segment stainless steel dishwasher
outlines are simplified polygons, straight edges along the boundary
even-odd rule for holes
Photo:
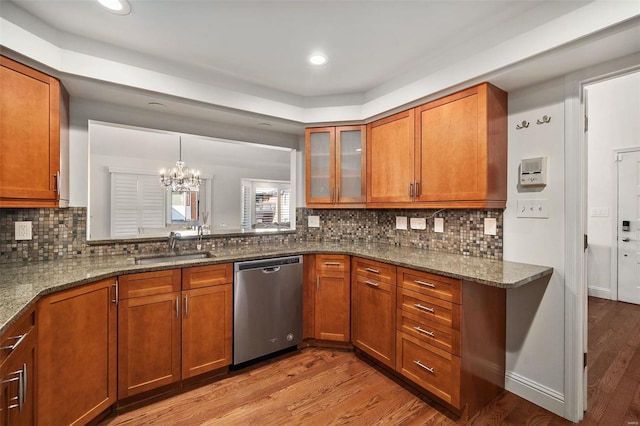
[[[234,263],[234,346],[233,357],[235,365],[297,345],[302,341],[302,296],[303,268],[302,256],[286,257]]]

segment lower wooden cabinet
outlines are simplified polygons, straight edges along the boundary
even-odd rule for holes
[[[36,413],[35,389],[36,337],[35,311],[32,309],[21,317],[1,338],[0,357],[1,362],[0,369],[0,425],[35,425]]]
[[[348,255],[339,255],[317,254],[315,261],[316,278],[315,283],[315,327],[314,334],[316,339],[343,342],[350,342],[350,261]]]
[[[230,365],[232,361],[232,323],[233,319],[232,280],[232,264],[223,264],[120,276],[119,281],[121,298],[118,313],[118,399],[122,399],[207,372]]]
[[[390,368],[395,368],[396,358],[396,341],[395,337],[396,303],[395,266],[354,257],[352,261],[351,296],[352,324],[352,341],[353,345]]]
[[[116,402],[116,345],[117,333],[115,293],[115,277],[48,296],[40,300],[38,312],[37,367],[37,423],[44,425],[58,425],[85,424]]]

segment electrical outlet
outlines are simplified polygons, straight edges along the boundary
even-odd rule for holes
[[[308,216],[308,227],[313,228],[319,228],[320,226],[320,220],[319,216]]]
[[[497,222],[496,218],[485,218],[484,221],[484,234],[487,235],[496,235],[497,233]]]
[[[412,218],[411,217],[410,222],[411,229],[424,230],[426,229],[426,219],[424,218]]]
[[[434,221],[434,232],[439,233],[443,233],[444,231],[444,218],[435,218]]]
[[[15,240],[32,240],[32,221],[15,221]]]
[[[407,230],[407,217],[403,216],[396,216],[396,229],[399,230]]]

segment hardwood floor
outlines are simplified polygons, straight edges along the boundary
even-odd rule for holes
[[[297,354],[287,356],[249,368],[222,380],[141,408],[106,419],[100,425],[283,425],[287,424],[326,425],[350,424],[361,425],[515,425],[558,426],[572,423],[506,391],[468,421],[462,420],[427,398],[423,400],[350,352],[330,349],[306,349]],[[589,298],[589,409],[580,425],[634,425],[640,418],[640,306]]]

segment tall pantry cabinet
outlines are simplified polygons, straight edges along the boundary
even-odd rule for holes
[[[2,114],[0,121],[0,207],[68,207],[68,149],[69,143],[68,106],[69,102],[67,93],[57,79],[0,55],[0,110]]]

